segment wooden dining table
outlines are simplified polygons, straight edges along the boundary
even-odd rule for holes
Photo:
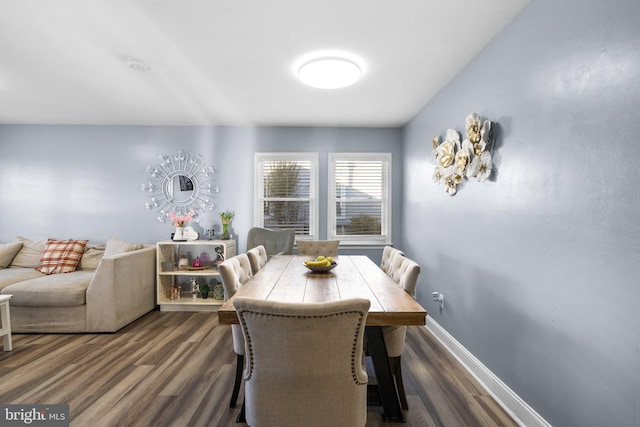
[[[312,272],[303,264],[309,257],[294,255],[278,255],[273,258],[231,298],[218,309],[219,322],[225,324],[238,324],[239,322],[232,300],[237,296],[257,298],[273,301],[303,303],[319,303],[354,298],[368,298],[371,304],[366,323],[366,332],[368,347],[377,382],[380,400],[383,408],[383,420],[391,422],[405,422],[385,346],[382,327],[398,325],[425,325],[426,310],[389,277],[367,256],[341,256],[334,258],[338,266],[329,272],[317,273]]]

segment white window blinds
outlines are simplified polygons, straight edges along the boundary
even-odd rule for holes
[[[294,229],[297,235],[314,237],[318,235],[318,226],[317,222],[318,212],[318,155],[314,153],[255,153],[255,195],[256,193],[254,224],[261,227],[276,229]]]
[[[329,157],[329,198],[328,221],[329,239],[338,239],[343,243],[389,243],[391,239],[390,232],[391,228],[390,201],[391,153],[331,153]]]

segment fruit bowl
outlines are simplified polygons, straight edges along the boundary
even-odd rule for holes
[[[318,273],[328,272],[335,268],[338,265],[335,261],[330,264],[331,265],[315,266],[305,264],[306,267],[313,272]]]

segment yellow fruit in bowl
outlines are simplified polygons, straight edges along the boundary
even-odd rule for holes
[[[326,257],[326,260],[330,262],[328,263],[333,263],[333,258],[331,257]]]
[[[327,262],[326,258],[321,260],[315,260],[305,261],[305,265],[309,266],[310,267],[321,267],[330,265],[332,263]]]
[[[322,256],[318,256],[316,259],[317,261],[321,261],[326,259],[326,257],[321,255]]]

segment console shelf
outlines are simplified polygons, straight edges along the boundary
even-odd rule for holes
[[[235,240],[196,240],[184,242],[165,241],[157,243],[157,303],[162,311],[216,311],[224,303],[224,299],[214,299],[214,286],[221,282],[217,264],[223,260],[236,255],[236,245]],[[196,294],[197,298],[193,298],[191,290],[191,281],[194,277],[198,284],[208,283],[210,287],[209,297],[204,299],[201,294]],[[207,269],[183,269],[178,266],[181,256],[186,256],[190,267],[195,257],[200,257],[202,264]],[[171,295],[171,287],[180,286],[179,298],[177,294]]]

